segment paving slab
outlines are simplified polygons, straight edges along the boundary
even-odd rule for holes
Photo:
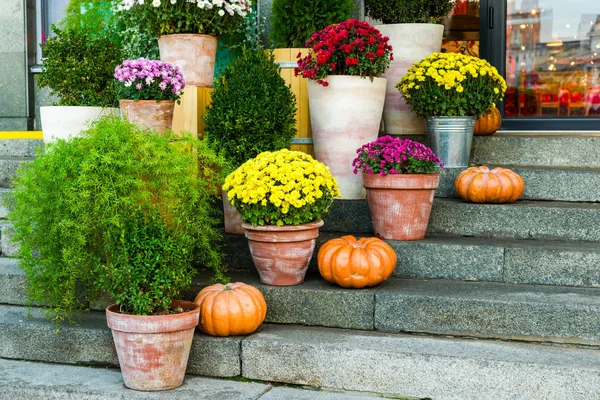
[[[376,293],[375,320],[375,330],[389,332],[422,332],[436,334],[553,342],[600,345],[600,289],[563,287],[535,285],[516,285],[488,282],[484,283],[435,280],[405,280],[396,279],[387,282],[383,288]]]
[[[466,340],[362,332],[325,328],[272,325],[242,341],[242,375],[247,378],[371,392],[440,400],[492,399],[497,400],[519,399],[538,400],[590,400],[600,397],[600,351],[551,345],[508,343],[498,341]]]

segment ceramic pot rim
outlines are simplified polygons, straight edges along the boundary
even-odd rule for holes
[[[187,34],[183,33],[179,33],[177,34],[170,34],[160,35],[159,38],[170,37],[170,38],[187,37],[193,36],[194,37],[198,37],[213,38],[217,41],[218,37],[214,35],[199,34],[191,33]]]
[[[107,321],[107,324],[111,329],[123,332],[138,333],[165,333],[193,328],[197,325],[200,310],[200,306],[193,302],[180,300],[174,300],[171,305],[178,305],[185,309],[185,312],[177,314],[143,316],[119,313],[117,304],[112,304],[105,309]],[[156,330],[157,326],[165,326],[164,329]],[[123,325],[133,325],[130,327]],[[193,324],[194,318],[196,322]]]
[[[263,231],[267,232],[280,231],[300,231],[318,228],[324,225],[324,220],[318,220],[310,223],[299,225],[290,225],[276,226],[274,225],[256,226],[244,222],[240,225],[245,229],[255,231]]]
[[[363,186],[367,189],[406,189],[417,190],[421,189],[426,190],[436,190],[439,184],[440,173],[430,174],[390,174],[382,176],[378,174],[368,175],[367,173],[363,173]]]
[[[438,27],[444,27],[444,25],[439,23],[435,24],[425,23],[396,23],[392,24],[382,24],[374,25],[374,27],[378,29],[383,26],[386,27],[404,26],[417,27],[436,27],[436,29],[441,29]]]
[[[123,99],[119,99],[119,102],[123,102],[141,104],[147,104],[168,105],[174,104],[176,102],[173,100],[163,100],[159,101],[153,100],[143,100]]]
[[[40,109],[72,109],[70,110],[77,109],[92,109],[111,110],[118,110],[118,107],[112,107],[92,106],[40,106]]]

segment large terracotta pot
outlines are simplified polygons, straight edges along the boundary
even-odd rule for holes
[[[258,271],[261,283],[278,286],[285,286],[301,284],[304,280],[316,243],[316,239],[319,235],[319,229],[323,224],[323,220],[296,226],[258,226],[242,223],[242,227],[245,229],[253,261]]]
[[[160,59],[165,62],[172,64],[179,67],[183,75],[186,86],[213,87],[214,69],[218,39],[214,36],[195,34],[173,34],[160,36],[158,40],[159,44]]]
[[[235,234],[244,234],[245,230],[242,226],[242,221],[241,214],[236,208],[232,206],[228,198],[227,192],[223,190],[222,195],[223,206],[224,224],[224,229],[226,233]]]
[[[371,176],[363,174],[363,183],[367,191],[367,197],[375,235],[379,238],[393,240],[422,240],[425,236],[435,191],[439,184],[439,174],[398,174],[382,176],[375,174]]]
[[[154,130],[160,133],[163,133],[171,129],[173,119],[174,101],[163,101],[157,102],[154,100],[141,100],[137,101],[131,100],[120,100],[120,107],[122,115],[130,122],[137,124],[146,129]]]
[[[186,301],[174,301],[173,306],[181,306],[186,312],[178,314],[149,316],[140,316],[118,313],[119,305],[113,305],[106,308],[107,323],[111,329],[125,385],[129,388],[144,391],[157,391],[171,389],[181,386],[183,382],[188,360],[195,328],[199,321],[200,307],[194,303]]]
[[[109,115],[115,116],[119,116],[119,108],[113,108],[92,107],[82,106],[44,106],[40,108],[40,113],[44,142],[50,142],[59,139],[66,139],[72,136],[76,136],[83,130],[89,128],[90,124],[101,117]]]
[[[365,192],[360,177],[354,174],[352,162],[356,156],[356,150],[366,143],[377,140],[385,98],[386,80],[381,78],[368,79],[355,76],[329,76],[325,79],[329,82],[329,87],[324,87],[312,80],[308,82],[310,112],[315,158],[328,166],[332,174],[336,179],[343,199],[365,199]]]
[[[390,135],[425,134],[425,121],[410,110],[399,90],[395,87],[411,66],[417,62],[433,53],[441,50],[444,26],[439,24],[391,24],[387,25],[377,25],[376,28],[385,36],[390,37],[389,44],[393,47],[394,59],[383,77],[387,78],[387,85],[385,107],[383,112],[385,132]]]

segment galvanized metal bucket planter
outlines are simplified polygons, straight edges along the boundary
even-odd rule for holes
[[[430,147],[437,156],[441,159],[444,164],[444,168],[463,168],[468,166],[470,156],[474,127],[475,121],[475,117],[450,117],[441,116],[437,117],[426,117],[426,131]]]

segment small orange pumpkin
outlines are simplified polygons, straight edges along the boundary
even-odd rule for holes
[[[501,127],[502,121],[501,115],[499,110],[495,106],[491,108],[491,112],[483,115],[477,119],[475,124],[474,131],[474,135],[490,135],[494,133]]]
[[[460,198],[466,201],[477,203],[508,203],[515,202],[521,195],[524,189],[524,181],[519,175],[508,169],[502,168],[496,168],[490,171],[486,165],[479,167],[471,167],[459,174],[455,181],[455,188],[456,192]]]
[[[319,250],[317,257],[319,271],[325,280],[346,288],[361,288],[369,286],[374,286],[386,280],[392,273],[396,265],[396,253],[388,244],[377,238],[362,238],[358,240],[353,236],[343,236],[343,237],[330,240],[323,244]]]
[[[200,308],[200,318],[198,326],[201,331],[212,336],[229,336],[246,335],[252,333],[261,325],[265,318],[267,308],[265,300],[261,292],[254,287],[240,282],[235,283],[217,284],[206,287],[199,292],[194,301]]]

